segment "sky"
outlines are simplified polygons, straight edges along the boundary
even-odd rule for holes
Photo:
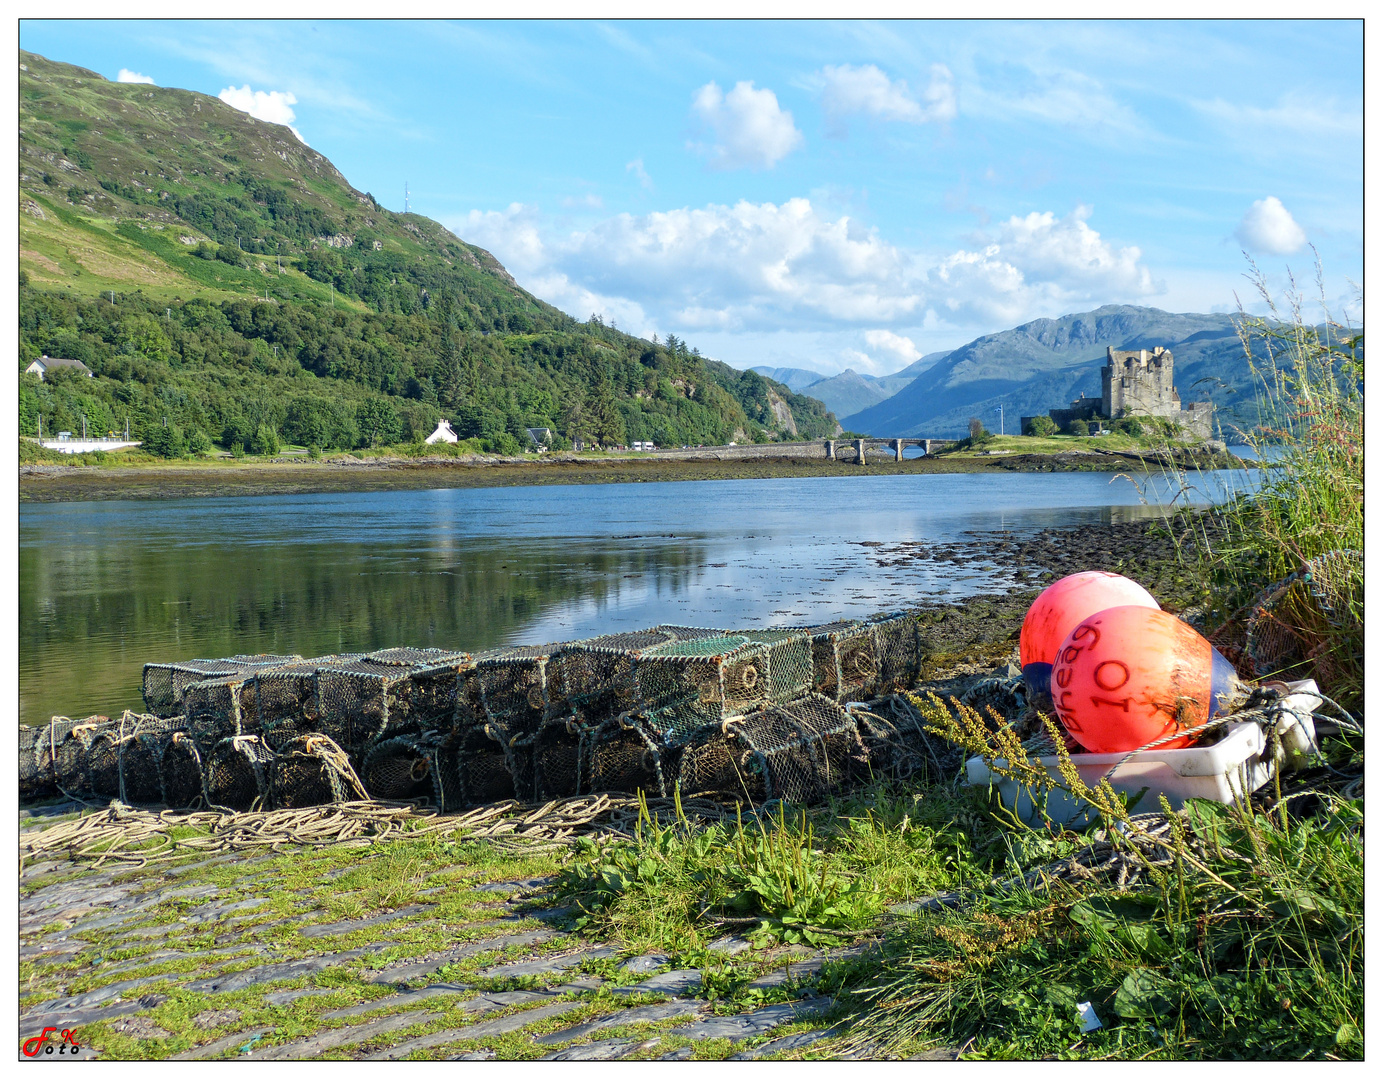
[[[1363,278],[1363,35],[1360,21],[884,21],[21,21],[20,47],[118,79],[203,91],[270,122],[285,124],[386,207],[424,214],[495,254],[528,291],[583,320],[595,312],[632,334],[680,337],[726,363],[888,374],[925,355],[1027,322],[1124,302],[1184,312],[1259,310],[1246,253],[1280,290],[1289,270],[1313,292],[1317,251],[1332,314],[1361,314],[1353,284]]]

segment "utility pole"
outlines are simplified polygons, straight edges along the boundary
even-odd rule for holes
[[[334,282],[330,283],[331,293],[331,304],[334,309]]]
[[[85,442],[87,436],[87,417],[83,412],[82,417],[82,430],[83,434],[82,437]]]
[[[409,190],[407,180],[405,183],[405,213],[406,215],[410,213],[410,209]]]
[[[42,419],[41,414],[38,417],[38,438],[41,445],[42,439]]]
[[[129,441],[129,420],[128,415],[125,422],[125,441]]]
[[[1001,420],[1000,429],[1001,427],[1000,433],[1001,437],[1004,433],[1004,419],[1003,406],[1001,405],[995,410],[1000,412]]]

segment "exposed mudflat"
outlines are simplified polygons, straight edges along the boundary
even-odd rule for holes
[[[76,466],[44,464],[20,465],[20,498],[31,502],[112,499],[158,499],[475,487],[500,487],[551,484],[596,484],[818,476],[1009,472],[1122,471],[1145,468],[1136,455],[1092,451],[1051,455],[935,456],[896,461],[872,454],[866,467],[851,462],[792,458],[731,459],[597,458],[567,454],[521,459],[478,457],[472,459],[339,457],[317,462],[297,460],[245,463],[194,462],[175,464]],[[1235,458],[1186,454],[1177,458],[1180,467],[1215,468],[1244,464]],[[1149,453],[1145,467],[1158,469],[1162,459]]]

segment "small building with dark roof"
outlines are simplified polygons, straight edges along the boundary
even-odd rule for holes
[[[56,369],[74,369],[90,377],[94,377],[93,372],[80,360],[49,357],[45,354],[39,359],[35,360],[24,370],[28,373],[36,373],[41,381],[44,377],[45,372]]]

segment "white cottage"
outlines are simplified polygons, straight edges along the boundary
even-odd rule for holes
[[[441,442],[456,444],[460,440],[446,419],[441,419],[438,423],[437,429],[425,439],[425,444],[435,444]]]
[[[92,372],[85,364],[78,360],[61,358],[52,358],[44,355],[39,359],[35,360],[24,370],[28,373],[36,373],[41,381],[44,376],[45,372],[57,368],[72,368],[90,377],[94,377]]]

